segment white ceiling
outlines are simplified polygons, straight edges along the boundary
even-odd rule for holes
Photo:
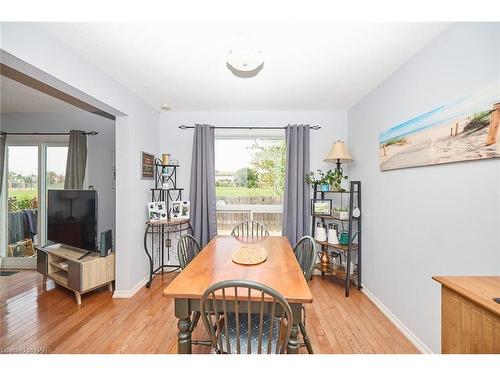
[[[32,112],[36,113],[45,112],[65,112],[82,111],[82,110],[65,102],[50,96],[4,76],[0,76],[0,113],[9,113]]]
[[[166,103],[174,110],[347,110],[407,61],[429,42],[448,27],[448,23],[410,23],[294,22],[219,21],[215,22],[203,22],[93,23],[44,23],[49,30],[84,58],[137,94],[156,108]],[[255,78],[240,78],[233,75],[226,66],[226,56],[239,32],[251,32],[259,39],[264,56],[264,68]]]

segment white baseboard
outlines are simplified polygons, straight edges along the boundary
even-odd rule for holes
[[[426,354],[433,354],[433,352],[407,327],[380,301],[375,297],[375,295],[363,286],[362,291],[379,309],[398,329],[421,353]]]
[[[134,287],[128,290],[115,290],[113,294],[113,298],[132,298],[149,280],[149,275],[143,279],[138,282]]]

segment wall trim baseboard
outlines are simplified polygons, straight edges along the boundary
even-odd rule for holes
[[[405,325],[370,291],[363,285],[362,291],[376,306],[380,310],[398,329],[420,352],[424,354],[435,354]]]
[[[115,290],[113,294],[113,298],[131,298],[143,287],[144,287],[149,280],[149,275],[148,275],[141,280],[132,288],[128,290]]]

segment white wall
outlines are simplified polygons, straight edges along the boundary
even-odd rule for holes
[[[143,281],[148,272],[148,263],[143,248],[143,236],[146,217],[146,204],[150,196],[151,180],[140,180],[140,150],[158,154],[159,146],[159,112],[133,93],[80,57],[70,47],[62,43],[46,29],[35,23],[1,23],[1,55],[3,62],[46,83],[116,116],[116,170],[117,174],[116,189],[116,282],[117,294],[126,295]]]
[[[431,43],[348,112],[348,143],[355,162],[351,166],[350,175],[363,181],[363,284],[371,292],[429,348],[434,352],[440,352],[440,286],[430,278],[434,275],[488,275],[500,273],[500,160],[486,160],[381,172],[378,161],[378,136],[380,132],[414,116],[463,96],[468,95],[495,81],[500,81],[500,24],[472,23],[455,25]]]
[[[1,113],[1,121],[4,131],[31,132],[64,132],[74,129],[88,131],[96,130],[99,135],[87,137],[87,173],[86,180],[87,186],[94,186],[98,193],[98,233],[111,228],[115,234],[115,191],[112,187],[112,169],[111,154],[115,149],[115,128],[114,121],[85,111],[76,111],[72,112],[50,113]]]
[[[160,153],[170,153],[172,158],[177,159],[181,166],[179,170],[178,185],[186,189],[185,198],[189,197],[189,186],[192,150],[193,130],[189,129],[184,130],[178,129],[179,125],[209,124],[220,126],[285,126],[289,124],[300,124],[321,125],[321,130],[311,130],[311,170],[332,168],[335,166],[323,162],[333,142],[338,139],[345,140],[347,136],[346,124],[347,120],[346,111],[173,111],[162,113],[160,119]]]

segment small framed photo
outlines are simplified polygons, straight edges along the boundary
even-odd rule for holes
[[[154,172],[155,158],[153,154],[150,154],[145,152],[141,152],[141,179],[154,179]]]
[[[312,199],[311,202],[311,210],[312,214],[317,215],[323,215],[327,216],[331,215],[332,209],[332,200],[330,199]]]
[[[148,205],[148,213],[149,221],[153,222],[157,221],[166,220],[168,219],[168,216],[165,202],[149,202]]]
[[[171,218],[174,219],[189,219],[190,217],[190,201],[173,201],[172,203]]]

